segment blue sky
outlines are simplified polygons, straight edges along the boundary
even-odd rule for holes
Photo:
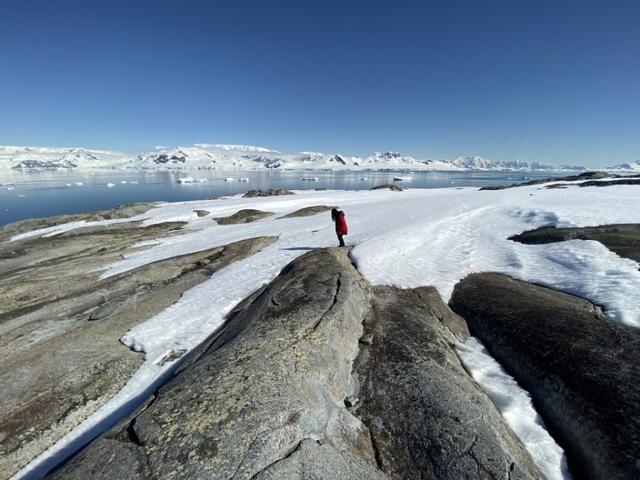
[[[155,144],[230,143],[258,144],[287,151],[307,150],[361,154],[390,149],[426,158],[449,158],[473,153],[497,160],[522,160],[600,166],[640,159],[640,1],[395,1],[391,2],[353,1],[127,1],[5,0],[0,3],[0,144],[106,147],[128,151],[152,148]]]

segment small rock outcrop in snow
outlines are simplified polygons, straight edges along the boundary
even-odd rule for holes
[[[270,196],[289,195],[293,195],[294,192],[284,189],[277,188],[279,189],[254,190],[250,190],[243,195],[243,198],[262,197]]]
[[[243,209],[229,216],[225,217],[219,217],[214,219],[218,224],[223,225],[239,224],[250,223],[273,215],[273,212],[266,212],[254,209]]]

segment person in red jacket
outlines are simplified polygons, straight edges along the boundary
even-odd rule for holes
[[[331,212],[331,217],[335,224],[335,228],[339,243],[341,247],[345,245],[343,238],[344,235],[347,235],[348,231],[348,228],[344,212],[337,210],[339,209],[334,208]]]

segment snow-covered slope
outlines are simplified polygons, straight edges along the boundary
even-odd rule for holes
[[[0,146],[0,168],[6,168],[32,170],[73,169],[116,169],[121,168],[131,159],[126,155],[118,152],[74,147],[40,147],[18,146]]]
[[[459,157],[453,160],[424,160],[394,152],[378,152],[366,157],[350,156],[334,153],[329,154],[314,152],[285,153],[263,147],[253,146],[197,143],[192,146],[165,147],[160,145],[153,150],[131,155],[117,152],[79,148],[61,148],[0,146],[0,168],[34,170],[57,169],[105,169],[159,171],[215,170],[220,171],[263,170],[348,170],[441,171],[495,170],[554,170],[560,168],[539,163],[493,161],[477,156]],[[585,170],[581,167],[565,167],[564,170]]]

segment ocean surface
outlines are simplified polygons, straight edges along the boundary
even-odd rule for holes
[[[285,171],[263,172],[205,172],[197,171],[188,173],[158,172],[151,173],[133,172],[40,172],[2,171],[0,175],[0,226],[23,219],[106,209],[128,203],[152,201],[182,201],[237,194],[252,189],[280,188],[297,189],[364,190],[383,183],[396,183],[405,188],[453,188],[467,186],[477,187],[510,184],[537,178],[559,176],[559,172],[416,172],[409,174],[381,172],[301,172]],[[196,182],[184,184],[178,183],[178,178],[192,176]],[[412,181],[393,182],[395,176],[412,176]],[[239,178],[248,178],[248,183],[240,182]]]

